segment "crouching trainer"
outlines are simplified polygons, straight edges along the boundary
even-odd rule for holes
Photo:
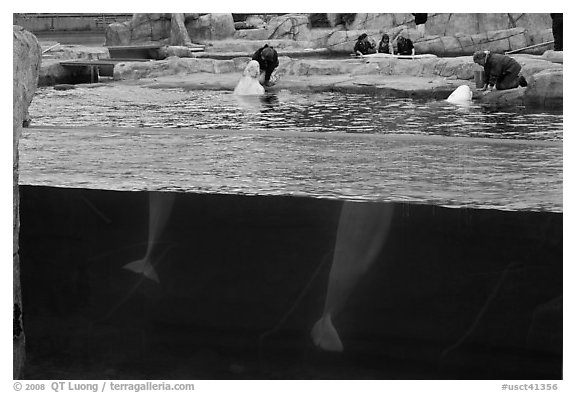
[[[484,67],[484,78],[483,91],[490,91],[494,89],[501,90],[506,90],[516,88],[519,86],[526,87],[527,82],[524,76],[520,75],[521,67],[519,63],[514,59],[508,56],[488,51],[478,51],[473,54],[473,61],[478,64]]]

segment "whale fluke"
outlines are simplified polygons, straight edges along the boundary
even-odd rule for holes
[[[311,334],[314,344],[318,347],[326,351],[339,352],[343,352],[343,345],[335,328],[332,323],[331,315],[327,314],[317,321],[311,330]]]
[[[145,277],[150,279],[155,282],[160,283],[159,278],[153,266],[149,262],[146,258],[145,259],[141,259],[127,264],[123,266],[123,268],[139,274],[141,274]]]

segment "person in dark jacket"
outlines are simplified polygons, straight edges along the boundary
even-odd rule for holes
[[[508,56],[487,51],[478,51],[473,54],[473,61],[478,64],[484,67],[484,82],[482,91],[490,91],[495,88],[498,90],[504,90],[516,88],[519,86],[526,87],[527,83],[526,79],[520,75],[521,67],[517,61]]]
[[[427,13],[413,13],[415,25],[419,33],[421,38],[424,37],[425,33],[425,24],[427,20]]]
[[[260,48],[253,54],[252,59],[258,61],[260,68],[261,75],[264,74],[264,79],[263,86],[271,86],[272,84],[270,81],[273,71],[279,66],[278,55],[276,50],[272,47],[267,44]]]
[[[372,54],[376,53],[376,46],[374,42],[368,38],[367,34],[363,32],[358,38],[355,44],[354,49],[354,53],[358,55],[363,55]]]
[[[415,55],[415,49],[413,43],[410,39],[405,37],[401,35],[399,35],[396,40],[396,44],[397,52],[398,55]]]
[[[563,13],[551,13],[550,15],[552,19],[552,29],[554,41],[554,51],[563,51]]]

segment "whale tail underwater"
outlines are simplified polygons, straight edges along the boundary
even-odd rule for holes
[[[447,102],[455,104],[459,104],[463,105],[470,104],[472,101],[473,93],[469,86],[465,85],[461,85],[454,90],[446,100]]]
[[[343,352],[343,345],[339,336],[332,322],[331,316],[329,313],[322,316],[314,325],[311,331],[311,334],[314,345],[323,350],[334,352]]]
[[[145,257],[145,258],[138,260],[132,262],[125,265],[124,264],[124,268],[133,272],[140,274],[149,279],[158,283],[160,283],[159,277],[150,261],[149,257]]]
[[[322,316],[313,326],[310,333],[314,345],[323,350],[337,352],[342,352],[344,348],[332,318],[340,312],[348,299],[367,271],[379,257],[382,249],[386,242],[392,219],[393,207],[389,204],[345,201],[343,205],[338,226],[334,255],[328,281],[328,287]]]
[[[154,192],[149,192],[149,224],[147,249],[144,258],[131,262],[123,266],[123,268],[136,273],[141,274],[145,277],[160,284],[158,275],[153,265],[153,254],[158,240],[162,233],[170,215],[174,203],[175,195],[170,193]]]

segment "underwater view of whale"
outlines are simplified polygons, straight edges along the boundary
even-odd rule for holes
[[[345,306],[346,302],[368,270],[378,258],[387,238],[392,219],[393,207],[388,204],[375,204],[345,201],[342,207],[337,233],[333,259],[329,277],[327,292],[323,312],[320,318],[314,325],[311,331],[311,336],[315,346],[323,350],[335,352],[342,352],[344,347],[337,331],[333,323],[333,319]]]
[[[158,275],[153,265],[155,247],[165,227],[174,204],[175,195],[170,193],[156,192],[149,192],[149,217],[148,240],[146,253],[143,258],[129,263],[123,266],[123,268],[142,275],[151,280],[160,283]]]

